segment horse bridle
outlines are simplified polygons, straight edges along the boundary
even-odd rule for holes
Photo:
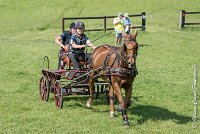
[[[124,40],[123,43],[124,47],[126,47],[126,49],[131,50],[133,50],[135,46],[135,44],[138,44],[136,40],[133,38],[128,39],[130,40]],[[127,56],[126,52],[124,50],[125,60],[128,65],[128,60],[130,57],[131,56]],[[129,47],[125,44],[128,42],[130,42],[130,41],[135,43],[133,46]],[[138,55],[137,50],[135,54],[134,53],[132,58],[136,59],[137,57],[137,53]],[[123,57],[123,59],[124,59],[124,58]]]

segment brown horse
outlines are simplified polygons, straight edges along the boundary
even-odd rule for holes
[[[95,49],[91,57],[90,62],[91,69],[97,69],[98,71],[92,73],[89,80],[90,84],[90,95],[86,105],[87,107],[91,107],[93,95],[94,87],[94,83],[96,76],[100,76],[104,80],[109,80],[110,84],[109,94],[110,98],[110,116],[114,118],[114,110],[113,95],[114,93],[117,97],[120,104],[122,114],[123,122],[123,126],[129,126],[128,117],[126,113],[126,110],[131,104],[132,84],[137,74],[136,62],[136,58],[138,49],[138,44],[136,40],[137,35],[137,31],[135,30],[133,34],[128,35],[125,33],[123,33],[123,37],[124,41],[123,46],[119,48],[107,45],[103,45]],[[121,88],[124,88],[125,90],[126,101],[124,101],[121,91]]]

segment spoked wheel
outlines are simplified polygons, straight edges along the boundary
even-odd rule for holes
[[[42,76],[40,80],[39,87],[39,94],[42,101],[48,101],[49,97],[49,92],[50,84],[46,76]]]
[[[57,81],[55,82],[54,91],[54,99],[56,106],[56,107],[61,108],[62,108],[63,104],[63,97],[62,86],[60,82],[61,81]]]

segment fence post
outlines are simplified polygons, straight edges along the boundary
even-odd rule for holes
[[[104,16],[104,32],[106,32],[106,16]]]
[[[143,12],[141,13],[142,17],[142,31],[145,31],[146,23],[146,19],[145,12]]]
[[[64,32],[64,18],[62,18],[62,32]]]
[[[180,28],[181,30],[184,26],[185,22],[185,14],[186,14],[185,10],[181,10],[180,13]]]

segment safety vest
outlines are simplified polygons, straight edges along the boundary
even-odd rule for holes
[[[73,44],[74,43],[78,45],[86,45],[86,43],[89,38],[84,34],[83,34],[81,39],[77,36],[79,35],[73,34],[71,37],[71,38],[70,44]],[[80,48],[82,49],[78,48],[73,48],[70,46],[70,51],[71,51],[76,54],[84,53],[85,48]]]
[[[114,25],[114,27],[115,31],[120,32],[124,31],[123,20],[121,20],[120,23]],[[116,19],[117,19],[117,18],[116,17]]]

